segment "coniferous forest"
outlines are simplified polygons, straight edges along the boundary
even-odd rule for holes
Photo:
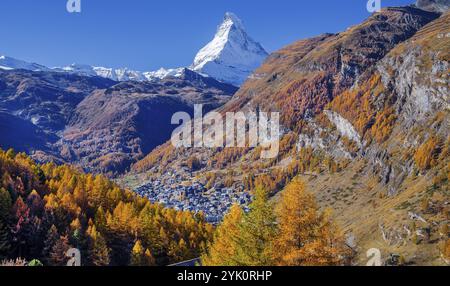
[[[80,249],[83,266],[125,265],[134,266],[161,266],[200,257],[203,265],[216,266],[226,265],[230,266],[307,265],[344,265],[350,263],[352,255],[349,247],[345,245],[344,237],[327,212],[320,212],[312,195],[307,193],[302,182],[297,179],[287,186],[279,202],[275,205],[269,201],[268,192],[260,188],[255,191],[255,198],[247,212],[237,205],[233,206],[221,225],[216,228],[205,222],[203,215],[167,209],[120,188],[105,177],[85,174],[68,165],[58,166],[52,163],[39,165],[22,153],[17,154],[11,149],[6,152],[0,149],[0,255],[4,265],[17,263],[56,266],[65,266],[68,260],[67,251],[72,248]]]
[[[67,263],[66,253],[71,247],[80,249],[83,265],[164,265],[198,257],[205,248],[212,235],[213,227],[205,223],[201,214],[195,215],[188,212],[180,212],[154,204],[128,191],[121,189],[105,177],[84,174],[70,166],[57,166],[53,164],[38,165],[23,153],[15,154],[13,150],[5,151],[0,150],[0,256],[2,260],[20,258],[30,261],[36,259],[45,265],[59,266]]]

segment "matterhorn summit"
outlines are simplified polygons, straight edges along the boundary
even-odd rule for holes
[[[198,52],[190,69],[195,71],[212,77],[218,80],[238,86],[240,86],[255,69],[261,65],[268,55],[268,54],[260,44],[252,39],[246,32],[241,20],[235,14],[227,12],[225,15],[223,23],[219,26],[214,39]]]

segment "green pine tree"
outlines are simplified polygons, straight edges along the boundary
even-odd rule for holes
[[[273,264],[272,253],[272,243],[273,239],[277,234],[277,230],[276,217],[274,213],[274,209],[272,204],[268,199],[268,193],[259,187],[256,191],[254,200],[250,206],[250,212],[244,216],[242,222],[239,226],[239,239],[236,252],[237,254],[236,260],[240,266],[268,266]]]

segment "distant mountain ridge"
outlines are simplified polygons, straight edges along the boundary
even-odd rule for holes
[[[203,104],[206,112],[226,103],[236,91],[236,87],[199,74],[187,69],[181,70],[178,77],[170,77],[153,81],[130,81],[118,82],[106,78],[50,71],[0,70],[0,135],[0,147],[6,149],[11,148],[27,153],[40,162],[54,161],[60,163],[70,163],[80,166],[87,171],[112,175],[122,172],[128,168],[131,163],[141,158],[157,146],[168,140],[174,127],[171,123],[171,116],[176,112],[183,111],[192,114],[194,103]]]
[[[255,69],[260,66],[268,55],[261,45],[248,36],[240,19],[232,13],[227,12],[223,22],[219,27],[214,39],[202,49],[198,53],[190,67],[184,67],[169,69],[162,68],[158,70],[142,72],[125,68],[115,68],[101,67],[75,63],[67,66],[50,68],[39,64],[31,63],[5,56],[0,56],[0,69],[6,70],[19,69],[23,69],[33,71],[52,71],[69,73],[87,76],[97,76],[117,81],[150,81],[162,79],[169,77],[179,77],[185,68],[189,68],[205,76],[209,76],[225,83],[231,84],[235,86],[240,86]]]
[[[49,71],[50,69],[42,65],[37,64],[35,63],[31,63],[3,55],[0,55],[0,70],[5,70],[22,69],[34,71]]]

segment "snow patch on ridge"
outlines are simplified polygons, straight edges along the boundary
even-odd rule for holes
[[[170,69],[160,68],[159,70],[155,71],[148,72],[144,72],[143,75],[147,80],[162,79],[163,79],[169,76],[177,77],[181,77],[183,73],[184,69],[185,68],[180,68]]]

